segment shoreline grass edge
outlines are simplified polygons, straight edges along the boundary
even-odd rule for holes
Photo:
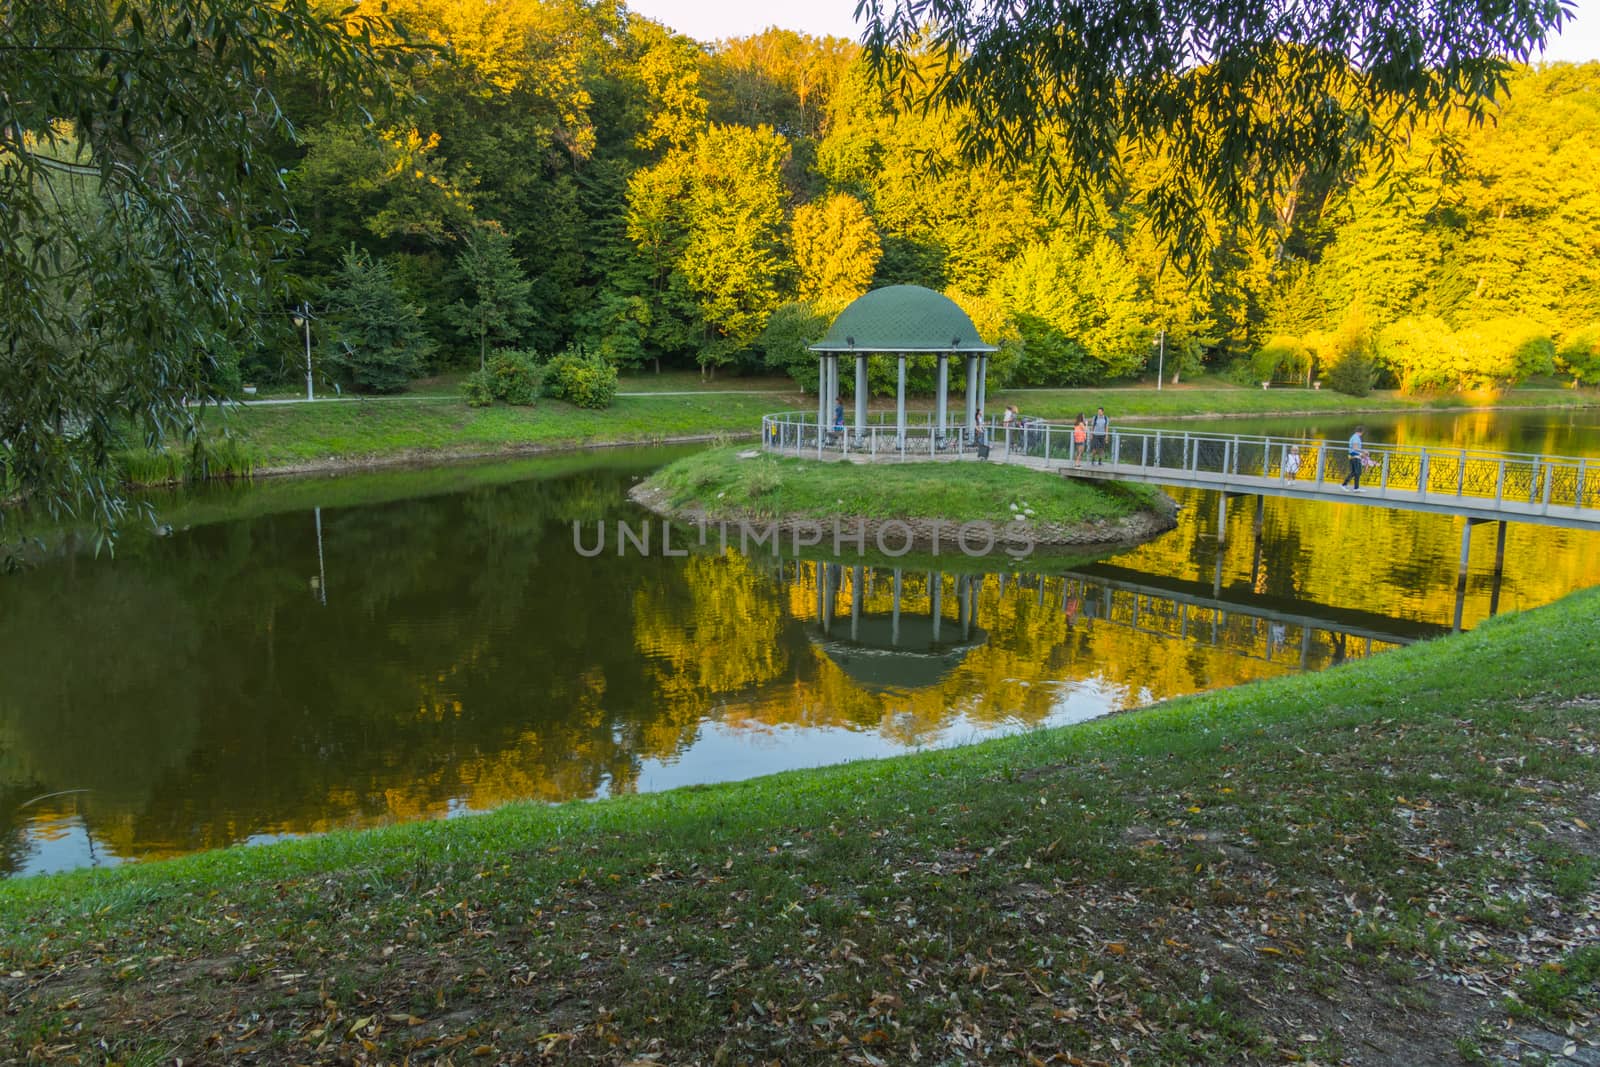
[[[1112,718],[951,749],[592,803],[512,806],[495,813],[0,884],[0,995],[7,1055],[290,1057],[309,1061],[466,1052],[504,1062],[545,1057],[612,1062],[668,1050],[679,1062],[780,1056],[787,1062],[1072,1056],[1111,1063],[1340,1062],[1468,1062],[1512,1036],[1593,1025],[1596,1004],[1600,796],[1600,666],[1588,652],[1600,615],[1600,591],[1593,590],[1456,635],[1328,670],[1183,698]]]

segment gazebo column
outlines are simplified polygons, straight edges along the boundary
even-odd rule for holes
[[[977,407],[977,373],[978,359],[977,355],[968,355],[966,363],[965,418],[962,429],[963,439],[971,433],[973,425],[976,419]]]
[[[898,363],[897,386],[897,430],[896,447],[903,450],[906,436],[906,394],[907,372],[907,356],[902,352],[897,358]]]
[[[856,441],[858,445],[865,439],[867,416],[867,365],[868,355],[859,353],[856,357],[855,414]]]
[[[818,442],[819,452],[827,429],[829,412],[827,407],[828,385],[828,356],[824,354],[818,354],[818,370],[819,374],[818,387]]]
[[[978,410],[987,413],[989,409],[989,354],[978,356]]]
[[[828,417],[831,425],[834,409],[838,405],[839,389],[839,360],[837,354],[830,354],[828,358],[829,376],[829,385],[827,407]]]
[[[941,447],[947,433],[947,421],[949,356],[945,353],[938,353],[937,358],[937,440]]]

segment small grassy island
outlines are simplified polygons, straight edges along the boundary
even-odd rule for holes
[[[852,528],[859,519],[870,535],[887,523],[904,523],[922,547],[929,542],[932,522],[948,522],[953,537],[956,526],[987,526],[999,543],[1024,540],[1040,545],[1113,545],[1139,542],[1174,526],[1172,500],[1151,486],[1115,483],[1084,484],[1046,472],[976,461],[863,464],[778,456],[748,448],[725,447],[706,451],[668,464],[634,489],[633,499],[665,516],[692,521],[775,521],[781,525],[839,519]]]

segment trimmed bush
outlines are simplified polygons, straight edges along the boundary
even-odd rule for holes
[[[487,368],[471,372],[462,382],[462,394],[468,406],[477,408],[491,406],[494,401],[494,378]]]
[[[492,396],[513,405],[528,406],[535,404],[543,386],[546,372],[533,353],[519,350],[507,350],[499,353],[489,360],[486,368]]]
[[[546,394],[567,401],[578,407],[600,409],[608,407],[614,399],[618,383],[617,369],[602,357],[569,350],[553,358],[545,369]]]

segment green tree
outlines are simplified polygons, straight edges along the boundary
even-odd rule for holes
[[[784,192],[781,173],[788,156],[788,143],[772,129],[712,126],[688,148],[670,151],[659,164],[635,173],[629,187],[628,235],[651,264],[652,283],[676,308],[693,307],[696,319],[680,336],[686,347],[692,345],[702,371],[712,371],[751,347],[778,300]]]
[[[1449,248],[1439,274],[1436,311],[1458,324],[1524,314],[1570,331],[1600,315],[1600,192],[1592,176],[1600,169],[1600,139],[1594,135],[1600,116],[1600,64],[1578,66],[1558,65],[1539,71],[1520,70],[1512,82],[1512,93],[1493,125],[1463,131],[1459,179],[1453,184],[1453,225],[1442,231]]]
[[[1455,389],[1461,383],[1465,369],[1460,343],[1447,323],[1434,316],[1408,316],[1383,328],[1377,336],[1376,353],[1379,361],[1396,378],[1403,392],[1412,393]]]
[[[1600,325],[1591,325],[1573,333],[1563,343],[1557,352],[1556,364],[1559,369],[1573,377],[1574,384],[1600,384]]]
[[[215,0],[202,10],[169,0],[32,0],[7,6],[0,27],[0,203],[5,204],[0,261],[0,482],[56,512],[67,506],[109,528],[124,511],[108,462],[124,428],[150,444],[194,432],[199,412],[186,401],[217,398],[216,354],[237,346],[258,321],[263,274],[279,251],[284,204],[270,148],[294,131],[280,104],[298,78],[318,85],[329,101],[348,101],[362,86],[377,93],[386,83],[386,51],[373,41],[393,38],[387,22],[358,13],[329,15],[308,0]]]
[[[876,229],[861,202],[847,193],[836,193],[821,201],[805,204],[795,209],[791,225],[791,239],[799,274],[798,299],[837,312],[868,290],[882,252]]]
[[[405,299],[387,265],[353,246],[346,254],[335,282],[325,296],[324,363],[342,372],[346,380],[362,391],[381,393],[398,391],[419,375],[434,346],[422,327],[420,310]]]
[[[636,146],[650,152],[687,147],[707,128],[707,102],[702,92],[700,70],[700,50],[693,41],[646,19],[629,26],[639,52],[632,73],[643,90],[646,118],[635,140]]]
[[[1323,307],[1337,312],[1359,301],[1377,320],[1386,323],[1429,310],[1431,287],[1442,258],[1443,218],[1446,191],[1439,175],[1428,172],[1425,158],[1411,158],[1404,173],[1365,176],[1339,195],[1323,218],[1334,237],[1322,250],[1312,281]]]
[[[1457,331],[1463,350],[1471,356],[1460,385],[1465,388],[1500,388],[1510,386],[1534,376],[1554,373],[1555,348],[1548,327],[1526,316],[1503,316],[1466,326]]]
[[[1143,4],[1028,4],[1000,7],[975,0],[899,0],[865,6],[867,57],[886,80],[957,122],[961,151],[968,160],[1038,165],[1072,204],[1091,204],[1133,151],[1160,153],[1168,163],[1149,200],[1153,222],[1187,259],[1214,246],[1213,219],[1242,223],[1268,219],[1307,166],[1327,174],[1369,157],[1386,164],[1406,141],[1414,122],[1458,106],[1479,122],[1507,86],[1508,56],[1526,61],[1572,14],[1559,4],[1489,5],[1463,0],[1424,5],[1279,4],[1268,0],[1156,0]]]
[[[1076,384],[1130,375],[1146,362],[1150,343],[1149,301],[1120,246],[1107,236],[1080,238],[1059,230],[1049,243],[1032,246],[1008,265],[996,283],[996,295],[1007,308],[1018,314],[1024,342],[1023,373],[1030,384]]]
[[[514,253],[509,239],[497,224],[487,223],[472,229],[458,262],[471,302],[460,300],[452,308],[452,317],[462,335],[478,342],[481,370],[487,366],[487,350],[491,339],[514,347],[534,314],[528,298],[532,287]]]
[[[816,310],[812,305],[802,302],[789,302],[778,307],[769,318],[758,341],[764,357],[765,366],[770,370],[787,374],[806,392],[818,389],[819,377],[818,357],[807,349],[809,345],[818,342],[826,333],[831,319]]]

